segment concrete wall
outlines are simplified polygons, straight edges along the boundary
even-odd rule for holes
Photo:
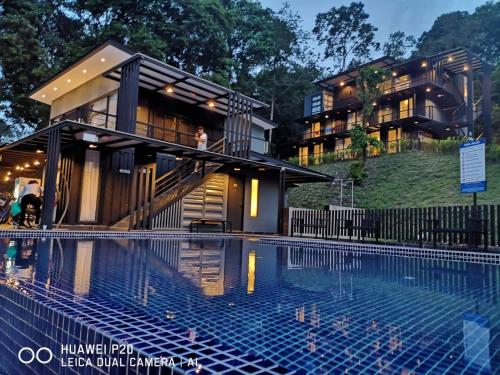
[[[247,232],[259,232],[276,233],[278,226],[279,177],[279,172],[273,172],[267,171],[262,173],[252,172],[247,173],[245,177],[244,210],[243,230]],[[259,180],[259,196],[257,217],[250,217],[251,185],[251,178],[255,178]]]
[[[106,95],[113,91],[118,89],[120,83],[101,76],[95,78],[60,97],[52,102],[50,117],[52,119],[71,110],[76,108],[93,100]]]

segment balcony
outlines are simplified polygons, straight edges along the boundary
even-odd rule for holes
[[[346,121],[340,121],[336,120],[334,126],[327,127],[314,131],[310,130],[302,134],[302,140],[308,140],[318,138],[325,136],[339,133],[344,132],[350,129]]]

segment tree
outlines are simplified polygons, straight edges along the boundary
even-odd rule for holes
[[[368,147],[372,146],[380,148],[381,144],[379,140],[367,134],[367,129],[369,125],[369,121],[374,113],[378,100],[381,94],[380,86],[389,76],[386,70],[372,66],[367,66],[359,70],[359,75],[356,81],[356,86],[358,89],[357,94],[362,106],[362,117],[361,124],[356,124],[352,130],[350,130],[350,135],[352,140],[351,151],[357,154],[361,154],[362,158],[361,163],[353,163],[350,171],[351,177],[358,182],[366,175],[364,170],[367,156]]]
[[[416,46],[416,41],[415,37],[411,35],[407,35],[401,31],[396,31],[398,32],[391,33],[387,42],[384,43],[383,48],[384,55],[388,55],[398,60],[403,60],[408,57],[410,51]]]
[[[368,22],[369,15],[364,10],[364,6],[362,2],[353,2],[348,6],[333,7],[328,11],[317,15],[313,32],[320,45],[325,45],[324,56],[325,59],[333,58],[334,64],[334,68],[338,70],[343,71],[349,64],[349,59],[356,59],[359,61],[365,61],[370,58],[371,50],[378,50],[380,46],[379,42],[375,42],[375,33],[378,29]]]

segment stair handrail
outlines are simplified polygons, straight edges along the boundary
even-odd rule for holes
[[[192,159],[188,159],[173,169],[162,176],[156,179],[155,184],[155,196],[159,196],[167,191],[173,186],[180,183],[183,179],[192,174],[192,170],[196,162],[196,161]],[[224,153],[225,149],[225,144],[226,136],[211,145],[207,150],[212,152],[219,153]]]

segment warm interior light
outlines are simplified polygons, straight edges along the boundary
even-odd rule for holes
[[[211,100],[208,102],[208,106],[213,108],[214,106],[215,108],[215,102]]]
[[[105,58],[101,58],[100,60],[101,62],[105,62],[107,60]]]
[[[10,177],[9,176],[5,176],[4,179],[4,181],[9,181],[10,179]]]
[[[56,87],[54,87],[53,90],[56,91],[59,89]]]
[[[372,105],[375,106],[378,104],[375,102],[373,102]]]
[[[351,113],[351,109],[348,109],[347,112],[350,113]]]
[[[421,67],[427,67],[427,63],[428,62],[424,61],[421,63]]]
[[[252,179],[251,182],[251,193],[250,212],[250,216],[253,217],[257,217],[258,213],[258,198],[259,180],[257,179]]]
[[[40,165],[40,163],[38,160],[34,161],[33,165],[34,164],[36,166]]]
[[[344,81],[341,81],[340,84],[340,86],[344,86],[345,85]]]
[[[256,258],[256,254],[255,250],[251,250],[249,253],[248,258],[248,272],[247,277],[248,275],[247,286],[247,293],[251,295],[254,291],[255,285],[255,270]]]
[[[43,93],[42,98],[45,98],[46,96],[46,94],[44,94]]]
[[[10,171],[8,171],[7,174],[9,176],[13,173]]]
[[[304,122],[307,124],[310,122],[307,120]]]
[[[15,167],[16,170],[20,170],[21,168],[19,165]]]
[[[468,70],[468,66],[466,65],[464,65],[464,71],[467,71]]]
[[[37,148],[36,153],[39,154],[43,153],[43,151],[39,149],[38,150]]]
[[[89,148],[95,149],[96,147],[97,149],[97,145],[93,144],[89,144]]]
[[[84,69],[82,71],[83,74],[87,73],[87,71],[88,70]]]
[[[449,56],[447,60],[449,62],[453,61],[453,57],[451,56]]]
[[[232,169],[234,169],[234,171],[238,171],[242,170],[238,167],[236,167]]]
[[[67,83],[71,83],[71,79],[67,79],[66,81]]]
[[[24,166],[25,168],[29,168],[30,166],[30,164],[29,163],[25,163]]]
[[[426,87],[426,92],[430,92],[431,90],[432,89],[428,87],[427,89]]]
[[[174,90],[172,85],[168,85],[166,88],[166,92],[168,93],[172,93]]]
[[[260,171],[264,171],[267,169],[262,167],[257,169]]]
[[[392,76],[397,76],[397,72],[392,72]]]

